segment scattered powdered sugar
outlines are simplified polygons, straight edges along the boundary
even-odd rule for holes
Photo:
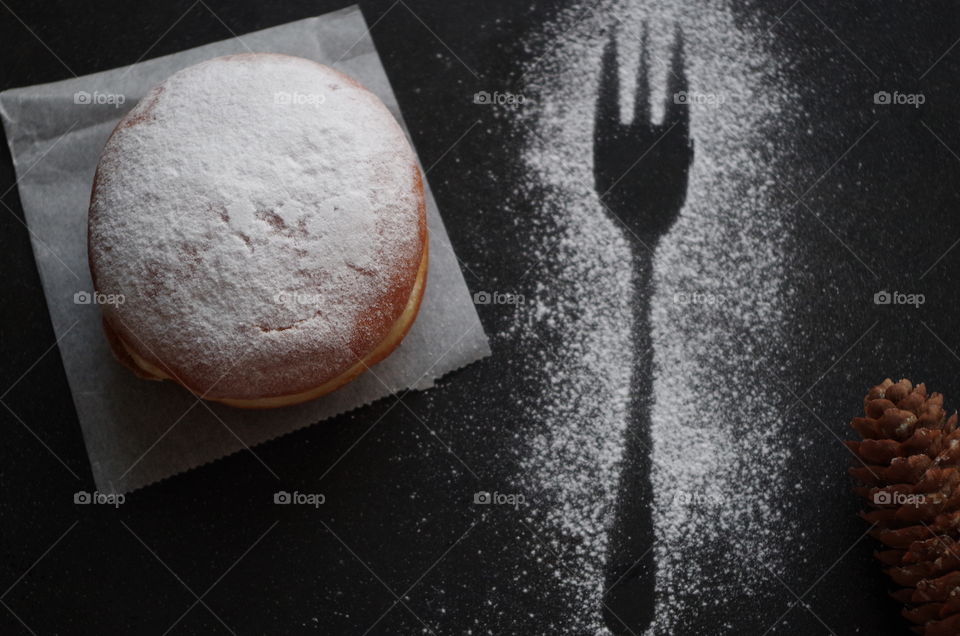
[[[399,125],[376,97],[340,73],[307,60],[286,56],[258,54],[218,58],[180,71],[152,91],[131,111],[108,142],[101,159],[91,208],[90,247],[99,292],[124,295],[124,304],[103,307],[108,320],[148,357],[154,354],[193,388],[202,390],[219,378],[209,397],[256,397],[307,391],[343,371],[379,343],[405,306],[420,261],[423,212],[416,159]]]
[[[538,280],[530,312],[519,316],[529,350],[547,350],[541,368],[543,387],[540,398],[526,405],[524,416],[537,423],[523,465],[527,491],[538,492],[539,511],[547,518],[533,520],[550,528],[543,536],[567,564],[557,568],[557,581],[577,609],[565,618],[564,633],[577,634],[596,632],[600,626],[598,601],[603,590],[606,535],[619,480],[619,460],[628,410],[631,369],[631,319],[632,273],[622,264],[631,262],[630,248],[620,228],[603,213],[594,193],[591,163],[594,90],[602,43],[595,18],[576,22],[579,8],[560,22],[567,35],[530,72],[531,85],[523,87],[525,97],[539,106],[531,115],[529,144],[524,154],[530,178],[529,193],[532,200],[542,201],[541,240],[533,254],[538,263],[528,277]],[[547,347],[544,343],[561,343],[560,347]]]
[[[528,67],[523,90],[529,104],[522,127],[528,136],[524,157],[528,170],[527,196],[542,202],[536,272],[536,298],[517,323],[528,348],[543,351],[545,342],[560,343],[545,355],[542,396],[526,404],[526,416],[539,423],[524,460],[526,487],[548,497],[546,519],[554,549],[569,561],[558,577],[576,608],[567,619],[566,633],[604,633],[600,609],[608,533],[616,500],[627,424],[632,355],[630,251],[621,227],[605,214],[593,189],[592,140],[597,83],[607,27],[618,26],[624,95],[631,95],[642,24],[648,27],[654,117],[660,115],[674,25],[683,28],[690,91],[691,135],[696,145],[685,207],[655,252],[651,317],[655,367],[651,467],[656,567],[656,619],[650,633],[669,634],[703,607],[749,593],[781,566],[791,529],[782,507],[786,489],[780,468],[790,456],[780,425],[779,404],[769,403],[756,378],[772,384],[781,364],[786,293],[782,257],[787,230],[776,188],[780,156],[788,132],[790,87],[765,47],[764,28],[734,16],[726,2],[688,4],[673,0],[637,0],[629,3],[575,4],[547,27],[541,43],[545,56]]]

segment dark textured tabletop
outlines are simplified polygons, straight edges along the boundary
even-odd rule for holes
[[[516,354],[517,346],[533,346],[514,329],[510,304],[478,304],[494,356],[449,375],[433,390],[384,401],[135,492],[121,507],[74,504],[74,492],[95,490],[19,203],[9,152],[0,163],[0,253],[4,289],[0,312],[0,423],[0,633],[71,634],[409,634],[553,634],[574,614],[597,611],[572,604],[556,577],[574,576],[576,546],[565,546],[548,524],[538,525],[537,492],[525,492],[528,510],[473,504],[475,491],[510,491],[522,465],[517,442],[531,433],[516,397],[545,389],[530,368],[538,356]],[[950,411],[960,402],[960,331],[955,313],[960,275],[960,127],[958,117],[960,11],[948,2],[806,2],[734,3],[734,14],[769,25],[769,50],[783,53],[804,114],[786,157],[814,177],[789,183],[790,251],[783,256],[792,295],[783,330],[791,356],[771,379],[759,368],[754,386],[725,387],[732,392],[769,392],[771,403],[782,404],[781,435],[796,448],[782,469],[794,486],[785,508],[800,531],[791,534],[783,569],[763,577],[762,589],[732,595],[687,619],[677,633],[906,634],[877,563],[846,474],[851,457],[841,443],[868,387],[888,376],[913,378],[944,394]],[[447,0],[381,0],[360,3],[429,179],[471,291],[502,290],[533,295],[537,281],[525,276],[534,260],[528,234],[540,202],[514,194],[524,177],[518,149],[528,131],[505,110],[479,107],[471,97],[480,90],[522,92],[524,65],[549,52],[540,33],[566,6],[561,0],[465,2]],[[0,6],[0,89],[53,81],[111,68],[347,6],[348,2],[24,2],[4,0]],[[926,97],[918,108],[884,108],[863,96],[893,89]],[[279,490],[326,494],[323,506],[276,506],[272,495]],[[924,295],[920,307],[875,304],[874,294],[886,290]],[[609,621],[615,633],[641,633],[642,627]],[[565,343],[539,341],[545,350]]]

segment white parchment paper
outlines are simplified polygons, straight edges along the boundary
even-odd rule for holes
[[[307,58],[333,66],[352,76],[378,95],[402,123],[401,114],[359,8],[351,8],[283,25],[125,67],[59,82],[0,92],[0,110],[18,179],[19,191],[51,317],[82,429],[97,488],[102,492],[127,492],[400,391],[430,388],[436,379],[491,352],[429,187],[427,195],[431,266],[424,301],[417,321],[399,349],[361,378],[332,394],[303,405],[268,411],[243,411],[211,403],[199,403],[195,397],[172,383],[140,380],[114,360],[102,331],[98,305],[75,303],[75,294],[93,289],[87,264],[86,219],[92,180],[100,152],[117,121],[153,86],[180,69],[216,56],[250,51],[283,53]]]

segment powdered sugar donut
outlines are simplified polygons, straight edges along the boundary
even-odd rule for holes
[[[415,319],[423,293],[427,269],[425,202],[417,160],[400,126],[379,99],[343,73],[305,59],[273,54],[246,54],[217,58],[182,70],[150,91],[116,127],[101,156],[94,182],[89,213],[89,259],[96,291],[124,296],[123,304],[103,305],[103,324],[117,358],[144,378],[174,380],[201,397],[241,407],[274,407],[310,400],[343,385],[386,356],[400,343]]]

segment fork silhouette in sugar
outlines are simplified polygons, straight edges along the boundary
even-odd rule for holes
[[[618,500],[609,534],[607,562],[605,570],[604,620],[614,634],[639,634],[652,622],[654,606],[654,535],[651,511],[653,496],[650,481],[653,354],[649,314],[653,259],[656,246],[673,225],[685,201],[689,169],[694,151],[689,128],[688,85],[684,67],[683,34],[678,26],[674,31],[662,122],[653,123],[650,110],[647,28],[644,24],[638,66],[633,117],[629,123],[620,122],[620,89],[616,32],[612,32],[604,48],[596,107],[593,151],[595,188],[606,213],[625,228],[631,251],[631,260],[623,266],[631,268],[634,284],[632,331],[635,352],[630,401]]]

